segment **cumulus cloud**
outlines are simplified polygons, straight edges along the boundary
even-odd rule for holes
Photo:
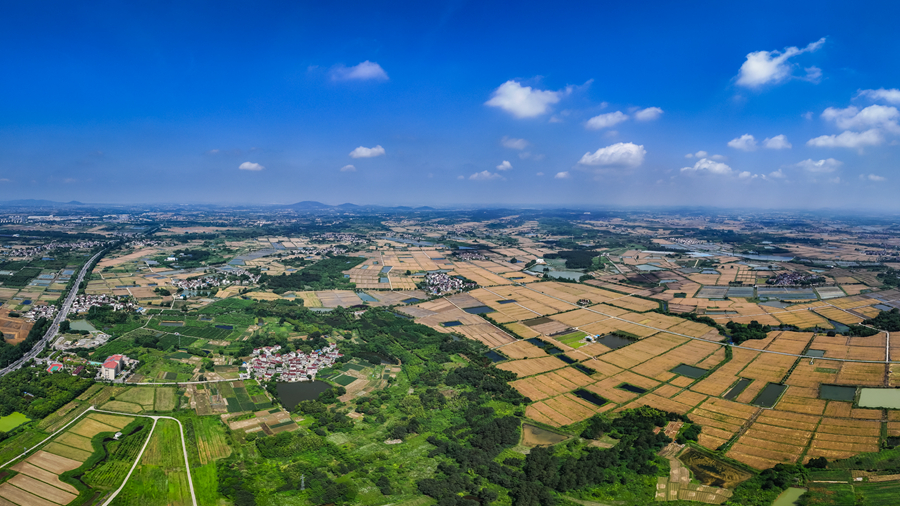
[[[792,146],[790,142],[787,139],[785,135],[781,134],[770,138],[766,138],[763,142],[763,147],[770,149],[790,149]]]
[[[502,171],[510,170],[513,168],[510,162],[505,160],[502,163],[496,166],[496,169]]]
[[[695,157],[698,158],[704,158],[708,156],[708,152],[701,150],[695,153],[689,153],[685,155],[685,158],[690,159]]]
[[[620,111],[603,114],[590,118],[585,125],[586,128],[596,130],[611,127],[627,120],[630,117]]]
[[[882,182],[888,180],[885,177],[874,174],[870,174],[866,175],[860,175],[860,179],[865,179],[871,181],[878,182]]]
[[[634,113],[634,118],[639,121],[649,121],[658,119],[664,112],[661,108],[657,107],[649,107]]]
[[[342,172],[354,172],[358,169],[353,165],[349,164],[344,166],[339,170]]]
[[[251,162],[243,162],[239,167],[240,170],[255,171],[262,171],[265,167],[258,163]]]
[[[793,46],[785,48],[784,51],[758,51],[749,53],[739,71],[737,84],[744,87],[757,88],[770,83],[778,83],[792,76],[794,65],[790,63],[789,59],[803,53],[817,51],[825,42],[825,37],[801,49]],[[815,81],[821,76],[821,71],[815,67],[805,68],[807,75],[804,79]]]
[[[512,138],[504,136],[501,140],[501,144],[505,147],[510,149],[523,150],[529,146],[529,142],[524,139],[516,138]]]
[[[884,139],[881,133],[878,129],[871,129],[863,132],[846,131],[838,135],[824,135],[811,139],[807,143],[808,146],[817,147],[834,147],[857,148],[879,145],[883,143]]]
[[[367,60],[357,65],[350,67],[339,65],[333,68],[330,73],[332,80],[356,80],[360,81],[371,80],[378,80],[385,81],[389,79],[388,75],[381,66],[377,63]]]
[[[726,157],[722,155],[718,154],[714,154],[714,155],[709,156],[710,159],[720,161],[726,160]]]
[[[718,162],[705,158],[703,158],[695,163],[693,167],[685,167],[680,169],[683,174],[704,174],[727,175],[733,174],[733,169],[724,163]]]
[[[496,173],[492,173],[487,170],[483,171],[472,174],[469,178],[470,180],[481,181],[486,181],[491,180],[502,179],[501,175]]]
[[[804,160],[795,164],[795,166],[811,173],[831,173],[838,169],[844,163],[833,158],[826,159],[815,161],[811,159]]]
[[[497,88],[485,105],[500,108],[518,118],[529,118],[539,116],[548,112],[551,105],[559,102],[562,96],[569,93],[570,89],[563,91],[538,90],[528,86],[522,86],[519,82],[511,80],[504,83]]]
[[[753,175],[751,172],[747,171],[743,171],[738,174],[739,179],[745,179],[758,177],[757,175]]]
[[[787,178],[785,177],[787,176],[783,173],[782,169],[778,169],[778,170],[771,172],[768,176],[772,178],[779,179]]]
[[[896,133],[900,133],[900,127],[897,120],[900,119],[900,112],[895,107],[878,105],[873,105],[860,110],[853,106],[842,109],[829,107],[820,115],[823,119],[834,122],[840,128],[846,130],[854,129],[859,130],[871,128],[881,128]]]
[[[538,172],[537,171],[536,176],[542,176],[545,174],[542,172]]]
[[[380,145],[370,148],[368,148],[361,146],[355,149],[349,153],[349,156],[353,158],[370,158],[385,155],[385,149]]]
[[[755,150],[757,146],[757,142],[752,134],[745,134],[740,137],[733,139],[726,144],[732,148],[744,151],[751,151]]]
[[[637,145],[633,143],[621,143],[621,142],[599,149],[593,153],[585,153],[578,163],[582,165],[608,167],[623,167],[632,168],[640,166],[643,161],[646,151],[643,145]]]
[[[570,173],[567,171],[562,171],[557,173],[554,177],[556,179],[566,179],[570,178]]]
[[[900,89],[889,89],[882,88],[875,90],[871,89],[867,90],[860,90],[857,96],[862,96],[874,100],[879,100],[896,105],[900,105]]]

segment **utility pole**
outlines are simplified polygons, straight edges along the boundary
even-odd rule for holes
[[[301,475],[301,491],[304,491],[305,489],[305,475]]]

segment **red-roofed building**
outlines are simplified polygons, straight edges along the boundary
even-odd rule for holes
[[[108,380],[114,380],[117,375],[123,370],[126,357],[122,355],[112,355],[106,359],[101,368],[101,378]]]

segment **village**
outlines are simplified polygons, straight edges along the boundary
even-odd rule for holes
[[[338,350],[337,345],[331,344],[321,349],[314,351],[308,355],[301,352],[291,352],[283,354],[278,354],[282,347],[278,345],[260,348],[253,350],[250,361],[243,364],[248,372],[242,374],[242,379],[248,379],[252,376],[260,380],[271,380],[275,375],[279,375],[279,380],[284,382],[313,381],[319,371],[333,365],[337,359],[343,356]]]

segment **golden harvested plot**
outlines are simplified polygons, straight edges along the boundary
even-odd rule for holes
[[[89,458],[92,452],[81,450],[55,442],[51,442],[43,448],[45,451],[70,459],[82,462]]]
[[[828,319],[847,325],[855,325],[860,323],[863,319],[838,308],[834,307],[825,307],[823,308],[818,308],[814,310],[816,313]]]
[[[523,340],[520,340],[497,348],[497,351],[512,359],[532,358],[541,357],[545,357],[546,353],[542,349]]]
[[[105,424],[89,417],[86,417],[75,424],[69,431],[75,434],[85,437],[90,438],[102,432],[117,432],[119,427]]]
[[[95,420],[106,425],[120,429],[126,426],[135,419],[132,417],[100,413],[92,413],[86,417]]]
[[[741,370],[749,363],[757,357],[759,353],[737,347],[732,347],[733,358],[708,376],[693,386],[692,390],[709,395],[717,396],[725,393],[734,385],[738,378]]]
[[[58,504],[67,504],[77,497],[77,493],[68,492],[55,487],[29,476],[23,474],[19,474],[10,479],[8,483],[31,493],[39,497],[47,499]]]
[[[794,354],[801,354],[814,334],[810,332],[794,332],[787,331],[775,333],[774,338],[770,344],[764,349],[768,350]]]
[[[656,313],[630,313],[619,317],[625,320],[630,321],[640,325],[644,325],[658,329],[666,330],[677,325],[683,321],[683,319]]]
[[[693,365],[704,360],[718,351],[724,360],[724,351],[722,346],[704,341],[690,340],[683,344],[653,358],[633,368],[634,372],[663,381],[676,377],[674,373],[670,372],[671,369],[681,364]],[[710,366],[717,365],[719,361],[715,361]]]
[[[628,369],[646,361],[678,346],[688,341],[690,339],[666,333],[660,333],[650,337],[603,355],[603,360],[622,368]]]
[[[550,425],[558,427],[575,423],[574,415],[568,416],[569,415],[558,412],[543,401],[532,405],[537,411],[552,421]]]
[[[793,429],[808,431],[815,431],[821,417],[789,412],[785,412],[769,410],[764,410],[757,418],[756,423]]]
[[[78,435],[72,432],[68,431],[58,437],[56,441],[62,444],[93,453],[94,449],[91,443],[91,439],[83,436]]]
[[[174,409],[176,404],[176,390],[172,387],[159,387],[156,392],[154,409],[157,411],[170,411]]]
[[[839,384],[852,385],[881,386],[884,379],[886,364],[879,364],[844,362],[839,373],[837,381]]]
[[[562,323],[570,327],[580,327],[592,323],[608,319],[607,316],[585,309],[579,309],[577,310],[556,315],[551,318]]]
[[[741,376],[746,378],[755,379],[771,382],[779,382],[798,359],[794,357],[767,353],[762,353],[746,367],[741,372]]]
[[[693,337],[700,337],[709,332],[711,327],[701,323],[690,321],[684,321],[666,330],[674,334],[681,334]]]
[[[8,483],[0,484],[0,498],[6,499],[21,506],[55,506],[57,504],[32,494]]]
[[[78,490],[70,484],[62,482],[57,475],[34,465],[29,462],[25,461],[15,465],[11,469],[20,473],[23,475],[30,476],[64,491],[78,495]]]
[[[509,323],[505,325],[508,329],[520,336],[524,339],[527,339],[539,336],[540,334],[529,327],[520,323]]]
[[[598,407],[571,394],[566,394],[544,401],[545,404],[556,411],[563,414],[573,420],[573,423],[584,420],[594,415],[597,411]]]
[[[760,470],[769,468],[779,463],[787,463],[794,462],[788,454],[760,448],[744,444],[735,444],[726,454],[726,456]]]
[[[774,313],[770,314],[782,323],[786,325],[793,325],[802,329],[816,327],[827,329],[834,328],[826,319],[807,309],[795,310],[790,309],[786,311]]]
[[[784,395],[778,403],[775,409],[786,411],[815,415],[821,415],[824,413],[827,401],[819,399],[813,399],[804,397],[800,397],[788,395]]]
[[[876,438],[880,436],[880,423],[875,421],[861,420],[853,420],[833,418],[823,418],[816,432],[824,432],[832,434],[852,434],[858,436],[868,436]]]
[[[47,452],[43,450],[39,450],[25,461],[31,464],[55,474],[59,475],[67,471],[75,469],[81,466],[81,462],[73,459],[67,458]]]
[[[520,377],[526,377],[561,368],[566,366],[566,363],[554,357],[543,357],[545,358],[529,359],[503,363],[497,366],[498,368],[513,372]]]
[[[744,433],[749,437],[759,440],[764,440],[777,442],[801,447],[805,447],[813,435],[813,431],[807,431],[757,423],[755,423]]]

